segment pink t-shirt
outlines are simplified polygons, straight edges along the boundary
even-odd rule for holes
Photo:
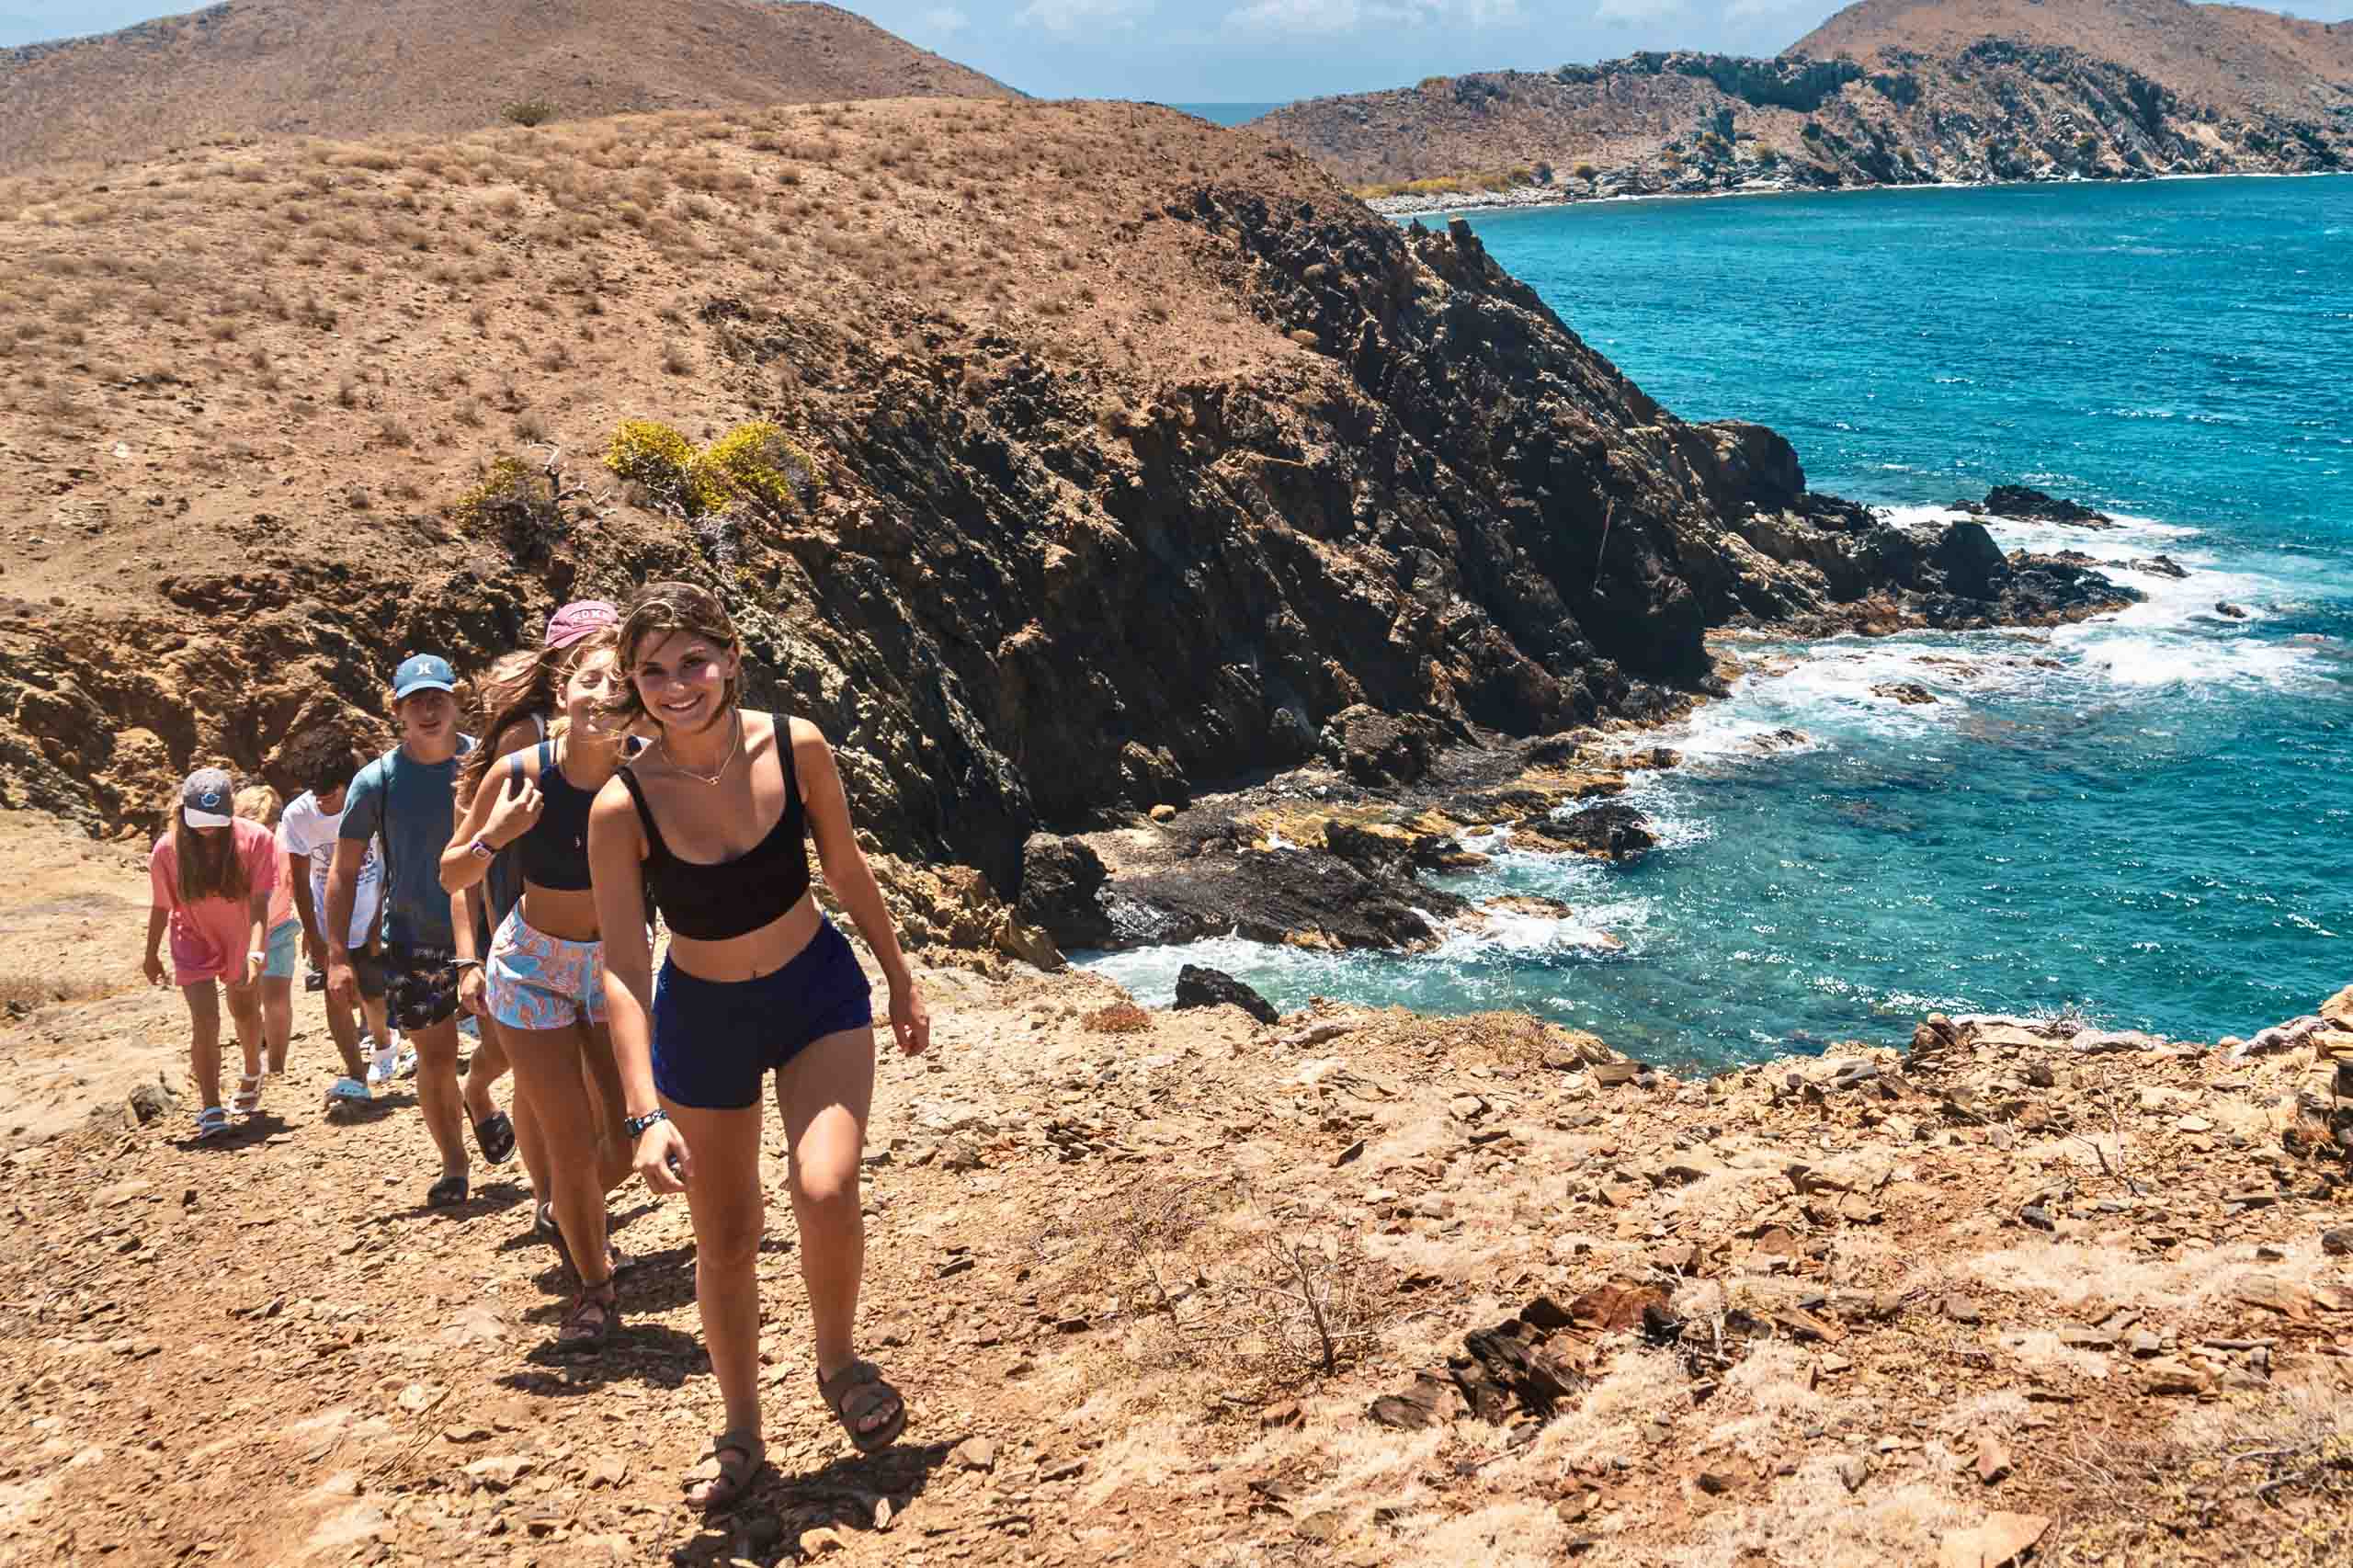
[[[268,930],[274,932],[286,923],[296,918],[292,878],[285,873],[283,860],[288,851],[282,825],[272,835],[272,852],[279,868],[269,904],[267,922]]]
[[[214,897],[188,905],[179,898],[176,848],[168,830],[156,843],[151,855],[151,881],[153,905],[170,910],[169,942],[176,983],[184,985],[208,979],[233,978],[242,981],[251,928],[248,904],[244,901]],[[275,890],[280,881],[276,836],[267,826],[240,817],[232,824],[237,854],[244,862],[250,887]]]

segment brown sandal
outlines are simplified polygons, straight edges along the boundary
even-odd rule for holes
[[[619,1327],[620,1319],[616,1285],[610,1278],[596,1286],[584,1286],[574,1293],[572,1304],[560,1325],[553,1348],[565,1354],[593,1355],[602,1350]]]
[[[693,1478],[683,1483],[689,1503],[708,1512],[723,1511],[744,1499],[766,1466],[764,1440],[756,1434],[745,1432],[722,1432],[713,1437],[704,1459],[719,1467],[716,1476]],[[701,1498],[695,1498],[691,1494],[698,1485],[709,1488]],[[740,1456],[731,1463],[729,1454]]]
[[[904,1397],[882,1378],[878,1369],[869,1361],[854,1360],[828,1380],[820,1372],[817,1380],[822,1396],[859,1453],[870,1455],[887,1449],[904,1433],[908,1414]],[[861,1430],[860,1421],[881,1411],[887,1401],[892,1414],[881,1425],[870,1430]],[[864,1390],[869,1396],[854,1415],[848,1408],[851,1400]]]

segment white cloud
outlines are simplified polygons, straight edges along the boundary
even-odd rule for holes
[[[1036,26],[1060,35],[1107,26],[1127,26],[1153,9],[1156,0],[1030,0],[1016,16],[1017,22]]]
[[[1229,12],[1225,22],[1229,28],[1252,30],[1322,34],[1347,33],[1364,27],[1407,28],[1449,27],[1472,28],[1518,22],[1524,17],[1519,0],[1250,0]]]
[[[925,10],[916,19],[916,30],[926,36],[943,38],[961,33],[970,26],[970,17],[965,12],[953,6],[942,6]]]

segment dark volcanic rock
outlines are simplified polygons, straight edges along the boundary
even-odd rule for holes
[[[1299,849],[1202,855],[1166,869],[1123,880],[1115,890],[1118,900],[1149,909],[1157,924],[1152,940],[1179,941],[1228,933],[1260,942],[1301,941],[1310,945],[1353,949],[1401,949],[1427,944],[1435,934],[1416,907],[1444,917],[1470,907],[1461,897],[1416,884],[1403,875],[1375,875],[1325,852]]]
[[[1175,1008],[1183,1009],[1228,1005],[1237,1006],[1263,1024],[1274,1024],[1279,1020],[1279,1012],[1251,986],[1220,971],[1187,963],[1180,971],[1176,988]]]
[[[2214,607],[2215,612],[2229,619],[2247,619],[2249,612],[2243,607],[2224,601],[2218,601]]]
[[[1514,843],[1542,850],[1580,853],[1626,865],[1639,859],[1660,842],[1645,819],[1636,809],[1615,801],[1586,808],[1557,820],[1529,823],[1514,830]]]
[[[1901,683],[1884,683],[1872,687],[1872,694],[1891,699],[1906,705],[1930,705],[1938,703],[1939,699],[1929,690],[1917,683],[1904,682]]]
[[[1414,716],[1389,714],[1358,703],[1340,711],[1326,722],[1320,744],[1324,756],[1358,783],[1369,787],[1415,782],[1427,773],[1432,755],[1445,738],[1436,725]]]
[[[2116,526],[2109,516],[2068,499],[2055,497],[2039,490],[2020,485],[1994,486],[1981,503],[1964,504],[2002,517],[2048,521],[2093,528],[2107,528]]]
[[[1101,948],[1112,943],[1115,929],[1102,895],[1108,874],[1098,855],[1085,841],[1043,833],[1031,835],[1024,845],[1017,914],[1023,922],[1044,930],[1063,949]]]

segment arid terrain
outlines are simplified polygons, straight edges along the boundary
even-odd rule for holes
[[[289,1074],[233,1142],[192,1147],[178,1000],[135,986],[142,880],[128,858],[93,847],[61,901],[54,823],[0,818],[8,955],[71,953],[74,998],[13,1009],[0,1049],[15,1132],[0,1219],[0,1563],[1145,1562],[1779,1564],[2033,1563],[2337,1563],[2353,1545],[2353,1212],[2328,1120],[2327,1051],[2349,1039],[2313,1021],[2236,1048],[1984,1020],[1929,1021],[1903,1050],[1859,1045],[1702,1080],[1618,1061],[1601,1041],[1505,1015],[1448,1020],[1326,1006],[1261,1026],[1234,1007],[1147,1014],[1090,977],[928,969],[936,1055],[884,1062],[870,1149],[865,1343],[913,1398],[909,1435],[883,1459],[854,1458],[813,1400],[779,1152],[767,1169],[774,1227],[763,1265],[770,1474],[736,1513],[707,1522],[680,1505],[677,1483],[718,1419],[691,1302],[692,1250],[682,1201],[617,1195],[628,1329],[600,1362],[565,1366],[542,1352],[563,1298],[554,1254],[531,1239],[518,1173],[477,1174],[477,1198],[455,1216],[420,1210],[429,1145],[404,1090],[357,1124],[327,1124],[315,1106],[334,1060],[305,996]]]
[[[1002,84],[916,48],[842,7],[797,0],[667,0],[627,6],[588,0],[233,0],[103,35],[0,51],[0,174],[84,165],[97,180],[103,166],[174,151],[244,146],[264,136],[304,135],[341,139],[404,132],[459,133],[499,123],[507,112],[569,120],[636,111],[762,108],[785,103],[913,97],[1015,97]]]
[[[1653,51],[1595,64],[1431,78],[1411,87],[1305,101],[1268,114],[1252,126],[1300,147],[1385,207],[1539,203],[1616,195],[2146,176],[2166,174],[2314,172],[2353,161],[2353,28],[2180,0],[1964,0],[1961,4],[1863,0],[1770,60]]]
[[[1678,420],[1491,261],[1472,231],[1390,224],[1293,148],[1140,105],[1021,101],[881,45],[808,76],[730,45],[755,25],[834,27],[830,9],[668,0],[589,17],[639,74],[514,52],[570,7],[399,4],[415,36],[355,22],[338,36],[392,117],[300,125],[283,58],[328,83],[346,59],[262,3],[13,60],[108,109],[0,185],[0,1568],[48,1563],[1628,1563],[1824,1565],[2342,1562],[2353,1541],[2353,1278],[2346,1187],[2353,994],[2196,1042],[1968,1017],[1710,1078],[1517,1015],[1441,1019],[1323,1003],[1272,1021],[1232,1005],[1149,1012],[1054,950],[1103,943],[1116,921],[1248,923],[1268,941],[1410,947],[1460,831],[1502,825],[1548,852],[1632,860],[1647,829],[1613,800],[1631,770],[1675,767],[1641,727],[1722,689],[1746,629],[1790,634],[2063,623],[2127,601],[2083,556],[2003,554],[1973,520],[1914,531],[1808,487],[1790,444],[1760,426]],[[314,996],[299,992],[291,1070],[237,1138],[196,1147],[181,1001],[139,983],[145,849],[173,783],[200,763],[280,783],[287,741],[316,727],[381,744],[392,663],[430,646],[475,674],[565,598],[674,574],[722,591],[746,635],[753,699],[824,726],[933,1005],[935,1054],[884,1062],[870,1147],[865,1346],[912,1397],[906,1440],[861,1461],[816,1403],[778,1150],[763,1266],[770,1473],[738,1511],[706,1522],[678,1498],[719,1414],[699,1346],[684,1203],[619,1194],[627,1331],[595,1364],[546,1356],[566,1282],[509,1167],[454,1216],[418,1208],[433,1163],[406,1087],[347,1124],[319,1109],[335,1070]],[[763,425],[787,481],[725,489],[725,437]],[[446,36],[511,73],[470,75],[425,58]],[[496,125],[506,101],[544,95],[556,119]]]

